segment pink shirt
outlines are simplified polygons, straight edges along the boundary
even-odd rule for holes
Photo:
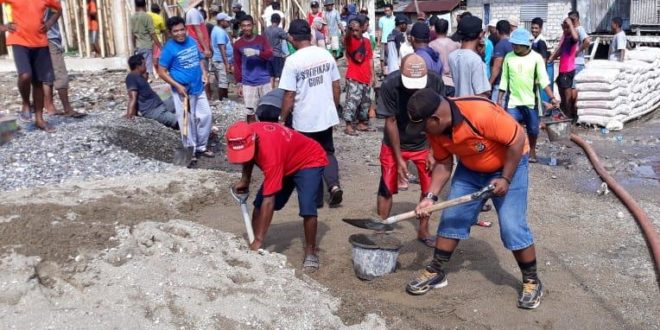
[[[575,70],[575,62],[577,51],[578,42],[573,39],[570,35],[563,35],[560,44],[560,54],[559,73],[567,73]]]

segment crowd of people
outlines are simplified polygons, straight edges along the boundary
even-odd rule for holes
[[[518,297],[518,307],[532,309],[539,306],[544,289],[537,272],[534,238],[527,223],[528,164],[536,162],[535,148],[540,126],[539,115],[558,107],[573,119],[576,115],[575,75],[583,69],[590,41],[577,12],[570,12],[562,24],[563,34],[553,52],[542,35],[544,21],[538,17],[532,21],[531,32],[522,27],[517,17],[485,23],[467,11],[457,17],[457,30],[450,34],[448,20],[420,15],[414,23],[405,15],[395,15],[389,3],[373,29],[365,9],[350,4],[338,12],[333,0],[313,1],[305,19],[293,19],[281,11],[280,3],[274,0],[257,20],[243,11],[239,2],[232,5],[233,16],[224,12],[219,4],[211,4],[208,13],[198,6],[202,0],[192,1],[184,16],[163,17],[157,4],[147,8],[146,0],[134,0],[136,9],[129,21],[135,54],[128,59],[127,91],[129,96],[126,117],[144,116],[180,131],[183,146],[195,152],[193,157],[215,157],[208,144],[212,120],[209,98],[228,99],[232,85],[245,106],[245,120],[231,125],[226,132],[228,161],[243,165],[242,177],[232,188],[242,193],[249,189],[255,164],[265,175],[254,202],[253,223],[255,238],[249,248],[260,249],[275,211],[283,208],[295,188],[305,233],[304,269],[317,270],[320,264],[316,248],[317,209],[325,205],[324,194],[330,207],[337,207],[344,201],[334,143],[335,127],[344,122],[344,132],[348,137],[375,130],[370,122],[373,112],[385,122],[380,152],[381,176],[377,186],[377,212],[383,219],[390,215],[394,195],[408,187],[410,176],[408,162],[413,162],[422,191],[416,211],[420,220],[417,235],[420,242],[434,249],[433,260],[406,287],[407,293],[420,294],[447,285],[446,265],[460,240],[469,238],[471,226],[479,224],[478,214],[487,208],[486,201],[477,201],[445,210],[436,233],[432,233],[425,208],[437,202],[444,185],[451,184],[448,199],[472,193],[492,184],[494,188],[491,200],[497,212],[503,245],[512,252],[522,272],[522,288]],[[43,108],[53,115],[52,92],[57,89],[67,116],[82,117],[68,105],[68,85],[57,24],[61,8],[58,0],[11,1],[0,0],[13,6],[14,22],[0,27],[9,33],[7,40],[14,50],[19,88],[23,100],[22,119],[29,121],[33,111],[37,128],[53,131],[43,118]],[[610,60],[625,59],[626,42],[619,17],[611,20],[616,35],[610,49]],[[149,84],[154,79],[161,79],[172,87],[172,98],[163,101]],[[554,61],[559,59],[557,82],[560,98],[554,97]],[[339,61],[346,61],[346,71],[340,70]],[[212,95],[211,83],[216,85],[217,95]],[[342,79],[346,96],[342,102]]]

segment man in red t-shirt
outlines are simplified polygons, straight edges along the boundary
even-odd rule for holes
[[[23,103],[19,118],[23,121],[29,122],[31,118],[30,107],[30,99],[31,85],[33,95],[35,118],[35,126],[40,129],[49,132],[56,130],[43,119],[44,96],[43,89],[43,83],[52,83],[54,79],[54,74],[48,45],[47,32],[57,21],[58,16],[54,15],[44,23],[43,19],[46,9],[50,8],[56,11],[61,11],[61,6],[59,0],[0,0],[0,4],[8,4],[12,10],[12,21],[4,25],[0,25],[0,32],[7,32],[7,45],[12,46],[13,54],[18,76],[18,87]]]
[[[343,108],[343,118],[346,122],[345,133],[349,135],[357,135],[352,125],[357,121],[357,130],[362,131],[370,131],[368,113],[371,104],[371,100],[369,96],[371,88],[373,65],[373,55],[370,40],[363,36],[363,28],[366,23],[366,18],[362,14],[351,19],[349,23],[349,31],[346,35],[345,41],[347,65],[346,78],[346,86],[347,94],[345,104]]]
[[[255,199],[252,220],[255,240],[249,246],[254,251],[261,247],[275,210],[282,210],[295,188],[297,192],[299,205],[299,214],[303,219],[305,239],[305,256],[302,269],[309,271],[318,270],[319,260],[316,254],[317,211],[316,198],[322,181],[323,171],[328,162],[325,152],[319,143],[303,135],[280,124],[265,122],[248,123],[238,122],[231,126],[226,133],[227,145],[227,155],[229,162],[243,165],[242,179],[233,186],[236,192],[244,193],[248,191],[254,164],[263,171],[264,181]]]

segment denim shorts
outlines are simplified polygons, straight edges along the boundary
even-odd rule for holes
[[[301,217],[312,216],[317,216],[317,207],[316,201],[319,191],[319,187],[322,183],[324,167],[318,167],[314,168],[309,168],[300,170],[289,176],[283,178],[281,190],[275,194],[275,210],[279,211],[285,206],[293,192],[294,188],[297,192],[299,205],[299,214]],[[263,201],[263,185],[259,190],[253,204],[255,208],[260,208]]]
[[[508,191],[504,196],[491,198],[498,215],[501,239],[505,248],[514,251],[526,248],[534,244],[533,237],[527,223],[528,168],[528,155],[524,155],[517,168]],[[453,239],[469,239],[470,229],[475,223],[483,205],[487,200],[479,200],[445,209],[442,214],[437,233],[438,236]],[[494,179],[501,175],[500,171],[489,173],[480,173],[467,169],[459,162],[451,183],[451,189],[447,198],[451,199],[475,192],[487,185]]]
[[[517,122],[525,124],[526,130],[528,135],[534,137],[539,136],[540,125],[539,118],[537,110],[526,106],[516,106],[518,107],[509,108],[507,111]]]

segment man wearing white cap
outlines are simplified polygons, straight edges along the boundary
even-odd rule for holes
[[[518,17],[514,15],[510,15],[507,20],[509,23],[511,27],[511,31],[515,31],[519,26],[520,25],[520,21]]]
[[[229,85],[228,73],[233,73],[232,67],[233,63],[233,50],[231,38],[230,38],[225,29],[230,26],[231,18],[225,13],[219,13],[216,17],[217,24],[213,29],[211,35],[211,41],[213,52],[211,71],[215,76],[218,86],[218,99],[221,100],[226,97],[227,97]]]
[[[489,23],[488,24],[488,34],[489,32],[488,38],[491,42],[494,48],[498,41],[496,26],[498,21],[495,19],[491,19]]]

